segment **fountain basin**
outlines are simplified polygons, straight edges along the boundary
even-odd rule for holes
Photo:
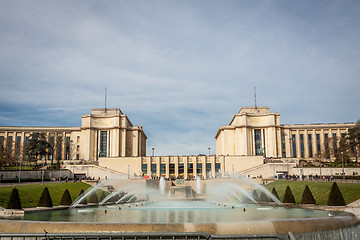
[[[314,232],[334,230],[342,228],[352,227],[359,224],[359,220],[354,216],[338,216],[330,218],[320,218],[285,220],[264,220],[256,221],[234,222],[208,223],[129,223],[125,224],[117,223],[83,223],[61,222],[31,221],[0,220],[0,232],[7,233],[44,233],[45,230],[50,233],[94,233],[135,232],[203,232],[215,235],[230,235],[253,234],[286,234],[289,232],[297,233]]]
[[[74,208],[65,210],[49,211],[42,211],[25,214],[21,220],[0,220],[0,232],[7,233],[41,233],[45,230],[50,233],[107,233],[120,232],[124,233],[137,232],[202,232],[213,235],[271,234],[287,234],[288,232],[299,233],[326,231],[357,226],[360,222],[353,214],[341,212],[332,212],[315,210],[254,205],[213,203],[198,201],[169,201],[144,204],[139,203],[104,206],[93,208]]]

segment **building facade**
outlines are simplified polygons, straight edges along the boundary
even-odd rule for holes
[[[257,169],[263,166],[267,159],[317,160],[321,157],[323,162],[325,157],[330,161],[336,157],[336,150],[341,139],[355,123],[334,124],[280,125],[280,113],[272,113],[268,107],[243,107],[232,119],[229,125],[221,126],[216,134],[216,155],[206,156],[146,156],[146,142],[147,138],[141,126],[134,126],[125,114],[118,108],[101,109],[93,109],[91,114],[83,115],[81,127],[0,127],[0,144],[16,159],[26,160],[25,149],[31,133],[38,132],[45,133],[46,139],[53,147],[46,156],[42,156],[44,160],[80,160],[84,162],[98,162],[94,166],[106,176],[110,170],[126,176],[138,176],[190,179],[200,176],[204,179],[222,176],[233,173],[242,173],[248,175],[248,169]],[[69,161],[64,161],[69,163],[68,169],[80,172],[81,166],[76,167]],[[280,166],[282,161],[278,161]]]
[[[0,142],[11,155],[17,159],[26,159],[25,152],[26,145],[29,141],[30,133],[39,132],[45,133],[46,139],[53,147],[46,156],[42,156],[47,160],[73,160],[96,161],[101,157],[137,157],[146,155],[146,136],[141,126],[133,126],[125,114],[118,108],[111,108],[109,109],[93,109],[91,114],[82,116],[82,123],[81,127],[72,127],[68,128],[64,127],[0,127]]]
[[[271,113],[268,107],[244,107],[236,114],[235,114],[229,125],[221,126],[216,134],[216,155],[226,155],[253,156],[262,155],[267,158],[292,158],[308,160],[321,158],[334,159],[336,156],[336,151],[340,141],[345,135],[351,127],[355,126],[355,123],[333,124],[310,124],[280,125],[280,113]]]

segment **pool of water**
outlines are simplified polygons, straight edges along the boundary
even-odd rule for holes
[[[263,206],[250,204],[249,205],[212,203],[199,201],[159,201],[161,202],[124,204],[120,205],[112,205],[89,208],[76,208],[53,211],[43,211],[27,213],[22,217],[23,220],[38,221],[77,222],[118,223],[199,223],[222,222],[234,222],[249,221],[290,219],[317,218],[327,217],[334,215],[345,214],[343,213],[315,210],[292,208]]]

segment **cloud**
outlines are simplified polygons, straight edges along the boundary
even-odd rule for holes
[[[257,104],[269,106],[272,111],[281,113],[281,123],[344,122],[355,121],[360,118],[358,71],[360,67],[360,45],[359,40],[360,4],[356,1],[313,2],[307,1],[292,3],[273,1],[178,1],[174,2],[160,1],[153,2],[143,1],[0,1],[0,125],[21,125],[80,126],[81,115],[90,113],[92,108],[104,106],[104,88],[108,88],[108,107],[120,107],[135,125],[142,125],[148,137],[148,155],[154,146],[159,155],[173,154],[177,155],[206,153],[209,146],[215,153],[215,142],[214,137],[219,126],[228,124],[241,107],[254,105],[253,87],[257,86]]]

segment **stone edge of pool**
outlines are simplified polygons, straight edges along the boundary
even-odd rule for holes
[[[14,220],[0,220],[0,233],[44,233],[44,231],[51,233],[114,233],[118,232],[123,233],[140,232],[138,233],[151,232],[202,232],[215,235],[229,235],[252,234],[287,234],[288,232],[297,233],[325,231],[356,226],[360,224],[360,220],[353,214],[349,214],[344,216],[337,216],[322,218],[288,219],[286,220],[268,220],[236,222],[208,223],[150,223],[132,224],[110,223],[85,223],[63,222],[30,221]]]

